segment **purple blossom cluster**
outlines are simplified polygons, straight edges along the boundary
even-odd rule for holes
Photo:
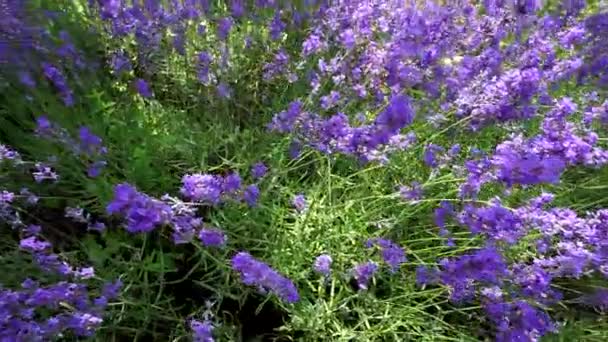
[[[67,334],[79,337],[91,337],[102,324],[108,302],[118,296],[122,285],[120,280],[110,281],[102,285],[99,295],[95,295],[94,284],[95,271],[93,267],[76,267],[54,252],[52,244],[43,237],[43,228],[37,225],[28,225],[21,220],[15,206],[23,204],[17,202],[22,200],[25,205],[32,206],[38,204],[38,197],[24,187],[18,194],[5,190],[0,191],[0,222],[9,224],[20,236],[18,247],[20,251],[29,254],[33,263],[44,274],[38,281],[36,275],[21,282],[20,288],[0,287],[0,339],[8,341],[43,341]],[[24,164],[18,153],[1,144],[0,149],[0,163],[9,162],[13,168]],[[71,208],[66,211],[70,216],[79,218],[83,217],[81,210]],[[34,172],[36,178],[36,172],[49,173],[43,170]]]
[[[216,13],[214,6],[208,1],[175,1],[165,4],[146,0],[143,4],[112,0],[89,1],[92,10],[97,13],[103,25],[114,41],[126,41],[134,37],[135,51],[115,50],[109,64],[115,74],[121,74],[132,69],[133,64],[142,66],[147,79],[157,71],[160,60],[153,58],[167,43],[176,54],[185,56],[198,47],[187,39],[188,32],[194,30],[201,36],[214,42],[217,49],[196,52],[196,63],[187,67],[195,68],[200,83],[207,87],[214,87],[220,97],[229,98],[232,92],[225,76],[232,57],[228,47],[236,25],[250,21],[257,23],[263,19],[268,30],[267,38],[275,41],[296,24],[287,25],[286,18],[297,19],[299,25],[313,15],[314,6],[305,6],[299,9],[291,2],[269,1],[256,1],[254,6],[246,6],[242,1],[229,1],[229,13]],[[290,57],[284,50],[277,49],[272,60],[267,62],[262,72],[262,79],[269,80],[284,75],[292,82],[298,78],[294,71],[287,72]],[[145,99],[154,95],[145,79],[140,78],[133,81],[134,89]],[[252,44],[245,43],[245,49]]]
[[[387,106],[377,117],[372,124],[352,127],[348,118],[344,113],[338,113],[326,119],[316,114],[304,111],[300,102],[292,102],[287,110],[276,115],[269,127],[273,131],[285,133],[294,133],[297,139],[324,153],[339,153],[355,156],[364,162],[375,161],[386,161],[389,153],[406,148],[414,143],[412,136],[400,135],[400,130],[412,123],[415,114],[409,97],[399,95],[394,97]]]
[[[384,238],[372,238],[367,241],[365,245],[368,248],[378,247],[380,249],[382,258],[386,264],[390,265],[391,272],[395,273],[403,263],[407,261],[403,248],[398,245],[392,241]]]
[[[187,199],[196,202],[205,203],[211,205],[217,205],[230,199],[243,201],[251,207],[255,207],[260,195],[260,191],[257,184],[243,185],[242,179],[238,173],[234,172],[224,176],[209,174],[187,174],[182,179],[182,187],[179,192]],[[257,179],[262,178],[266,171],[263,165],[256,164],[252,170],[252,177]]]
[[[126,219],[126,229],[132,233],[145,233],[164,226],[171,226],[173,230],[172,236],[175,244],[189,243],[196,236],[205,246],[216,247],[225,245],[227,238],[221,230],[206,226],[201,218],[197,216],[197,208],[202,205],[215,206],[230,200],[246,203],[250,207],[256,206],[260,195],[258,184],[253,184],[245,186],[241,177],[236,171],[223,176],[211,174],[188,174],[183,176],[180,193],[186,201],[165,194],[160,200],[139,191],[132,185],[125,183],[114,186],[114,197],[107,207],[107,213],[111,215],[120,215]],[[267,167],[259,162],[252,167],[252,177],[259,180],[267,171]]]
[[[239,252],[232,258],[231,263],[233,269],[240,274],[242,282],[247,285],[252,285],[257,287],[263,293],[270,291],[286,302],[291,303],[299,301],[300,297],[297,289],[292,281],[280,274],[265,263],[258,260],[246,252]]]
[[[45,285],[35,280],[28,278],[21,285],[21,289],[13,290],[4,288],[0,290],[0,311],[2,315],[0,322],[0,336],[4,339],[31,340],[45,340],[69,332],[82,337],[91,336],[103,321],[103,315],[109,300],[115,299],[119,294],[122,284],[119,279],[113,282],[107,282],[102,288],[99,296],[93,297],[85,281],[94,277],[94,271],[92,267],[75,268],[62,259],[58,255],[53,253],[51,244],[39,236],[42,227],[36,226],[29,226],[22,229],[23,237],[20,241],[20,249],[31,254],[35,263],[43,270],[60,278],[58,282]]]
[[[568,120],[577,110],[577,106],[568,98],[563,98],[555,102],[542,121],[541,131],[538,135],[528,138],[520,134],[515,135],[496,146],[494,156],[468,161],[465,165],[468,174],[467,179],[461,186],[461,194],[465,197],[475,197],[483,184],[499,181],[509,187],[517,184],[527,186],[545,183],[557,183],[565,169],[569,166],[581,165],[597,168],[608,163],[608,151],[598,146],[598,135],[591,130]]]
[[[100,176],[107,163],[105,157],[108,151],[103,144],[103,140],[97,135],[93,133],[89,127],[83,126],[79,128],[77,138],[72,137],[68,130],[62,127],[58,124],[50,121],[46,114],[36,118],[36,134],[40,137],[57,143],[62,145],[84,161],[87,166],[87,174],[91,179]],[[51,171],[45,172],[45,168],[39,171],[41,180],[48,179],[52,179]]]

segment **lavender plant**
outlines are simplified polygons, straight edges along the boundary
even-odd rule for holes
[[[197,341],[266,339],[317,340],[454,340],[539,341],[543,339],[606,340],[607,202],[601,194],[608,179],[606,146],[607,8],[586,1],[461,1],[456,3],[429,1],[281,1],[107,0],[22,3],[0,0],[1,74],[0,141],[15,148],[0,146],[0,224],[7,239],[6,268],[18,261],[32,273],[0,277],[1,337],[7,340],[45,340],[52,337],[71,338],[178,340],[187,336]]]

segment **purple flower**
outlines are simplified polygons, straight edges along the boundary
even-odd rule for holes
[[[496,341],[501,342],[515,341],[524,339],[532,341],[537,340],[544,335],[555,330],[555,327],[546,313],[532,306],[524,300],[519,300],[512,303],[506,303],[500,302],[487,304],[484,308],[486,313],[497,329],[496,336]]]
[[[79,137],[82,151],[87,154],[91,154],[98,151],[98,150],[102,145],[102,139],[96,135],[92,133],[88,127],[82,126],[79,130]]]
[[[270,23],[269,28],[270,38],[273,40],[278,40],[280,37],[281,33],[285,30],[286,26],[286,25],[281,19],[280,12],[277,10],[273,19]]]
[[[202,322],[197,320],[190,320],[190,327],[192,330],[192,338],[194,342],[214,342],[213,333],[214,328],[211,322],[206,320]]]
[[[302,46],[303,47],[302,52],[303,56],[308,56],[316,53],[324,49],[325,45],[320,35],[315,33],[312,33],[304,42]]]
[[[111,282],[106,282],[102,288],[102,295],[108,299],[112,299],[117,298],[123,285],[122,281],[119,279],[115,280],[117,281]]]
[[[333,261],[330,255],[324,254],[318,256],[315,260],[313,265],[313,269],[318,273],[323,274],[321,275],[327,276],[330,274],[331,270],[331,266]]]
[[[32,172],[32,175],[37,183],[40,183],[46,180],[51,180],[49,181],[55,182],[59,179],[59,175],[51,169],[51,167],[41,163],[36,163],[35,166],[36,170]]]
[[[95,178],[100,176],[103,170],[106,166],[107,162],[103,160],[99,160],[92,163],[87,169],[87,176],[91,178]]]
[[[423,191],[422,187],[420,183],[416,181],[414,181],[408,186],[402,186],[399,188],[399,192],[401,197],[404,201],[411,201],[415,203],[417,201],[423,198]]]
[[[443,147],[437,145],[431,144],[430,144],[425,147],[424,153],[423,160],[426,166],[433,168],[435,168],[440,165],[437,159],[436,153],[443,151]]]
[[[374,123],[377,127],[388,132],[395,133],[413,122],[415,114],[409,98],[405,96],[400,95],[392,98],[388,106],[377,117]]]
[[[95,276],[95,272],[93,267],[87,267],[77,270],[75,273],[76,276],[81,279],[89,279]]]
[[[23,239],[20,242],[20,248],[27,251],[32,252],[40,252],[48,249],[51,248],[51,244],[46,241],[38,239],[36,236],[31,236],[31,237]]]
[[[232,17],[237,18],[238,18],[242,17],[245,13],[245,8],[242,0],[231,0],[230,4],[230,8]]]
[[[343,46],[348,49],[352,49],[355,45],[356,41],[353,29],[345,29],[340,35],[340,40]]]
[[[273,292],[281,299],[289,303],[293,303],[299,301],[299,295],[297,289],[292,281],[281,275],[267,264],[255,259],[248,252],[238,252],[232,259],[232,268],[241,275],[241,279],[244,284],[257,286],[264,290]]]
[[[218,94],[221,98],[228,99],[231,97],[231,89],[228,84],[224,83],[225,82],[221,82],[217,85],[216,89]]]
[[[192,174],[190,175],[185,175],[182,179],[182,183],[183,185],[180,191],[182,195],[191,200],[203,202],[208,202],[212,204],[217,204],[220,202],[222,193],[222,181],[216,176],[208,174]]]
[[[14,198],[14,193],[4,190],[0,192],[0,204],[6,204],[12,202]]]
[[[392,241],[387,239],[381,238],[371,238],[366,243],[366,247],[369,248],[376,246],[380,247],[383,260],[389,265],[393,273],[397,271],[401,264],[407,261],[403,248],[398,245]]]
[[[190,215],[175,215],[172,220],[171,223],[173,227],[173,232],[172,236],[174,244],[179,244],[188,243],[192,240],[195,234],[195,230],[202,225],[202,219],[194,217]]]
[[[419,286],[436,283],[438,280],[438,274],[436,270],[430,269],[424,266],[418,266],[416,269],[416,282]]]
[[[378,265],[371,261],[355,266],[352,270],[352,274],[357,283],[359,289],[364,290],[368,289],[369,282],[378,269]]]
[[[209,228],[204,228],[200,230],[198,237],[205,246],[210,247],[219,247],[225,245],[227,239],[225,235],[221,230]]]
[[[142,97],[146,98],[150,98],[154,95],[153,94],[148,84],[144,79],[138,78],[133,83],[136,90]]]
[[[246,203],[251,207],[255,207],[257,204],[260,195],[260,191],[257,185],[253,184],[248,186],[247,186],[243,192],[243,198]]]
[[[228,194],[233,194],[237,192],[241,187],[242,180],[239,174],[235,172],[224,177],[222,187],[222,191]]]
[[[253,178],[257,180],[258,179],[263,178],[266,174],[268,170],[267,166],[262,162],[257,162],[259,163],[254,164],[251,169],[251,174]]]
[[[134,187],[126,183],[115,186],[114,191],[114,198],[107,207],[108,214],[119,214],[126,218],[127,222],[127,230],[132,233],[149,232],[161,225],[169,223],[173,214],[171,207],[160,201],[137,191]]]
[[[507,273],[507,266],[500,252],[491,246],[478,250],[471,254],[464,255],[453,259],[444,259],[440,261],[440,270],[438,274],[437,280],[441,283],[450,287],[450,299],[454,302],[460,302],[469,300],[474,296],[476,283],[480,283],[488,285],[494,285],[499,284],[501,280]]]
[[[56,67],[49,63],[44,62],[42,65],[43,73],[46,78],[54,87],[58,92],[62,98],[66,106],[72,106],[74,103],[72,90],[69,87],[66,79],[62,72]]]
[[[19,79],[22,84],[29,88],[34,88],[36,87],[36,83],[35,81],[29,72],[24,71],[20,71],[22,72],[19,72]]]
[[[582,299],[585,304],[592,307],[597,308],[603,311],[608,311],[608,289],[601,288],[596,290],[591,294],[583,296]]]
[[[37,134],[44,135],[42,136],[51,134],[52,130],[52,124],[46,115],[42,115],[42,116],[37,117],[36,122],[37,126],[36,131]]]
[[[226,17],[218,20],[217,25],[217,33],[218,39],[222,40],[226,40],[228,36],[233,24],[232,20],[228,17]]]
[[[296,194],[292,200],[292,204],[295,209],[300,213],[306,210],[308,206],[307,200],[303,194]]]
[[[130,71],[132,67],[131,63],[127,55],[122,52],[117,52],[112,55],[110,62],[112,68],[115,74],[118,75],[122,74],[122,73]]]

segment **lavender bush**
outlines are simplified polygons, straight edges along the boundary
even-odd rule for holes
[[[1,228],[0,339],[8,341],[44,341],[52,339],[229,341],[234,340],[444,340],[475,341],[606,340],[608,336],[604,313],[608,305],[608,202],[604,193],[608,179],[608,99],[608,9],[601,2],[488,0],[459,2],[376,0],[284,2],[280,1],[134,0],[24,1],[0,0],[0,222]]]

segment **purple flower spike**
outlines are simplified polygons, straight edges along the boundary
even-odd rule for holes
[[[251,173],[253,178],[257,180],[258,179],[263,178],[266,174],[268,170],[268,167],[262,162],[258,162],[252,166]]]
[[[323,274],[321,275],[327,276],[330,274],[331,270],[331,266],[333,261],[330,255],[324,254],[318,256],[315,260],[313,265],[313,269],[318,273]]]
[[[404,250],[398,245],[390,240],[382,238],[375,238],[373,239],[369,239],[366,243],[366,247],[370,248],[374,246],[380,247],[383,260],[390,266],[392,272],[396,272],[400,265],[407,261]]]
[[[255,207],[257,204],[260,195],[260,191],[257,185],[253,184],[245,188],[244,192],[243,193],[243,198],[246,203],[251,207]]]
[[[210,321],[203,321],[203,322],[196,320],[192,320],[190,323],[190,327],[192,330],[192,338],[194,342],[214,342],[213,333],[214,327]]]
[[[199,238],[203,244],[208,247],[220,247],[226,244],[227,238],[221,230],[208,228],[205,228],[200,230],[199,234]]]
[[[357,283],[360,290],[367,290],[369,283],[373,276],[378,270],[378,265],[371,261],[355,266],[352,270],[352,274]]]
[[[240,252],[232,258],[232,268],[241,275],[241,279],[244,284],[257,286],[265,291],[270,291],[274,293],[283,300],[289,303],[294,303],[299,301],[299,295],[297,289],[292,281],[281,275],[266,264],[254,258],[247,252]]]
[[[293,197],[292,203],[293,207],[300,213],[306,210],[308,206],[305,196],[303,194],[299,194]]]
[[[217,204],[220,202],[222,191],[222,181],[215,176],[208,174],[194,174],[190,175],[185,175],[182,179],[183,185],[180,192],[187,198],[196,201],[205,202],[209,202],[213,204]]]
[[[134,81],[134,85],[136,90],[142,97],[146,98],[150,98],[154,95],[153,94],[148,84],[145,80],[141,79],[137,79]]]

